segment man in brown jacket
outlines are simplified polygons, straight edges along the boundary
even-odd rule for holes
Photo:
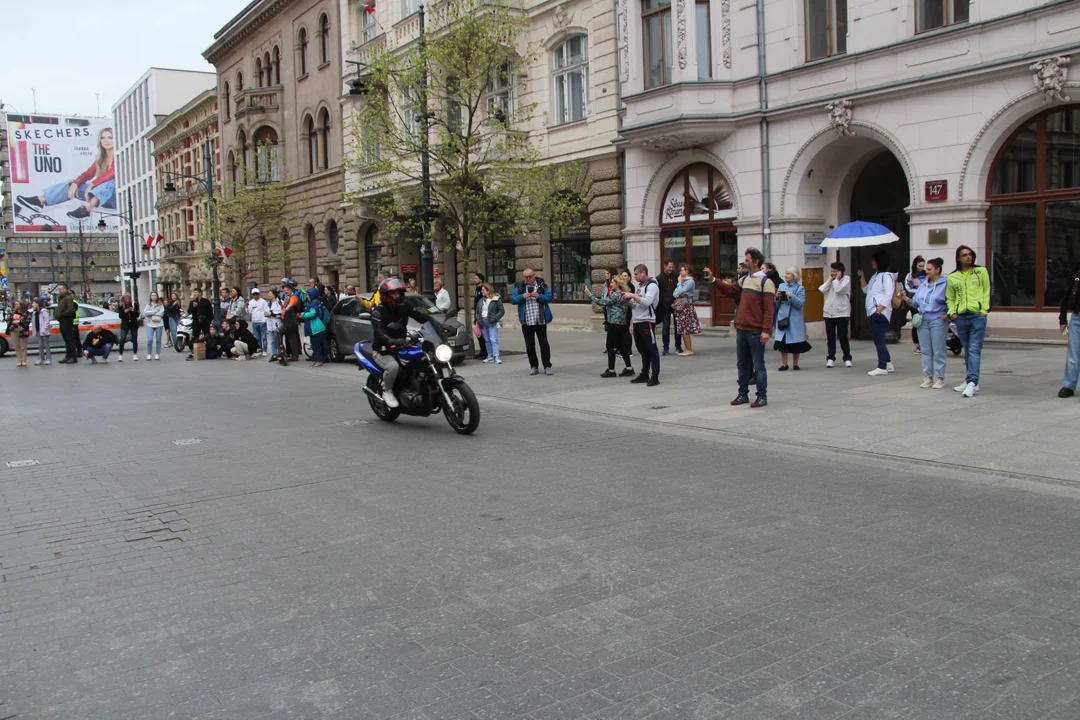
[[[735,299],[738,306],[736,321],[737,341],[738,395],[730,404],[734,406],[750,403],[748,394],[751,369],[756,379],[756,398],[751,405],[752,409],[767,406],[767,374],[764,358],[764,351],[772,332],[776,286],[760,269],[765,258],[759,249],[747,248],[745,255],[745,262],[750,274],[734,283],[713,277],[710,268],[704,268],[704,279],[712,282],[720,293]]]

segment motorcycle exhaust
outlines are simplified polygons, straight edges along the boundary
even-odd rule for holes
[[[385,404],[383,399],[380,393],[376,393],[369,388],[365,386],[363,390],[366,394],[375,399],[379,402]]]

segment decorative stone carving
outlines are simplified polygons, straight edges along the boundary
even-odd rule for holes
[[[730,0],[721,0],[721,26],[722,58],[724,69],[732,69],[731,29]]]
[[[571,21],[571,14],[569,10],[569,3],[563,3],[555,9],[553,22],[556,30],[560,30],[568,26]]]
[[[1068,76],[1068,67],[1071,62],[1071,58],[1066,56],[1057,56],[1042,59],[1031,65],[1029,69],[1034,72],[1033,79],[1037,89],[1043,93],[1044,99],[1044,104],[1059,100],[1067,103],[1072,99],[1062,93]]]
[[[685,0],[677,0],[676,5],[676,28],[677,50],[678,63],[680,69],[685,69],[687,64],[686,14]]]
[[[629,83],[629,55],[628,32],[627,0],[617,0],[616,9],[618,21],[618,39],[617,48],[620,70],[620,81],[623,83]]]
[[[849,100],[836,100],[827,104],[825,108],[829,113],[829,118],[831,126],[842,136],[851,136],[856,135],[850,126],[853,119],[853,103]]]

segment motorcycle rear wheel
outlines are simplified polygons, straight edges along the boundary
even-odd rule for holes
[[[448,393],[452,402],[452,407],[444,407],[444,414],[451,427],[460,434],[466,435],[471,434],[477,429],[480,419],[480,412],[478,402],[475,395],[469,386],[464,381],[458,381],[449,388]]]
[[[183,353],[187,346],[187,337],[178,334],[174,339],[173,346],[178,353]]]
[[[400,416],[400,409],[387,407],[380,399],[367,395],[370,406],[376,416],[381,420],[388,422],[393,422]],[[381,383],[373,376],[369,377],[368,388],[375,393],[381,394],[382,390]]]

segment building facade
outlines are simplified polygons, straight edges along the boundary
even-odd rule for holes
[[[216,68],[224,185],[240,182],[283,182],[287,188],[287,209],[278,235],[266,239],[266,252],[249,279],[256,284],[278,284],[282,276],[315,277],[336,287],[346,278],[346,243],[341,240],[351,234],[352,221],[341,207],[343,187],[341,118],[340,39],[337,4],[332,0],[263,0],[253,3],[218,32],[204,56]]]
[[[131,272],[133,248],[135,269],[142,274],[137,283],[140,301],[145,301],[150,291],[158,289],[161,250],[159,246],[145,251],[146,239],[159,233],[156,205],[159,190],[155,177],[152,149],[147,136],[160,118],[168,115],[189,101],[192,97],[214,85],[215,75],[211,73],[152,68],[143,74],[112,107],[116,144],[117,209],[121,214],[130,216],[130,222],[121,218],[119,235],[120,259],[125,273]],[[125,275],[123,279],[124,293],[132,293],[131,279]]]
[[[661,0],[616,0],[622,113],[618,144],[626,155],[625,233],[627,261],[656,267],[663,258],[690,263],[699,278],[703,267],[731,274],[747,246],[760,247],[780,268],[799,267],[808,290],[807,317],[819,332],[822,300],[816,289],[830,262],[840,258],[853,276],[860,267],[869,274],[872,248],[824,253],[818,247],[824,233],[854,219],[877,221],[895,231],[901,242],[888,246],[894,270],[906,274],[913,256],[943,257],[948,272],[959,244],[972,246],[994,279],[990,333],[1008,336],[1047,336],[1057,331],[1056,310],[1067,274],[1080,265],[1080,177],[1073,150],[1080,144],[1080,84],[1068,80],[1069,63],[1080,48],[1080,13],[1074,3],[1027,0],[893,0],[799,0],[795,3]],[[699,284],[698,300],[703,322],[728,323],[734,307]],[[855,292],[855,332],[867,332],[861,294]]]
[[[215,87],[201,93],[170,115],[160,120],[147,134],[146,139],[151,142],[156,186],[164,189],[171,182],[176,192],[161,192],[156,204],[159,233],[164,238],[157,249],[160,266],[157,285],[165,296],[174,292],[184,300],[189,298],[191,289],[198,288],[207,293],[212,284],[211,258],[214,251],[210,246],[207,220],[209,216],[209,198],[206,185],[179,175],[186,175],[206,179],[208,171],[215,192],[222,191],[219,133],[218,95]]]
[[[579,226],[558,234],[545,227],[526,237],[499,239],[474,256],[469,266],[483,273],[505,298],[524,267],[532,266],[554,291],[556,322],[590,326],[594,313],[585,296],[586,283],[603,275],[601,269],[623,267],[622,217],[623,173],[619,149],[614,146],[618,129],[618,97],[614,6],[607,0],[568,0],[560,4],[532,0],[525,4],[529,28],[522,40],[538,50],[537,61],[527,67],[515,67],[506,80],[490,87],[489,107],[515,103],[537,106],[527,127],[515,127],[540,144],[543,163],[556,164],[579,160],[588,177],[587,209]],[[414,45],[419,35],[418,2],[375,3],[373,13],[362,3],[341,0],[341,40],[343,48],[342,90],[356,77],[356,68],[350,61],[366,62],[375,51],[387,48],[404,50]],[[362,290],[372,290],[379,271],[419,281],[419,245],[412,240],[392,237],[362,202],[350,209],[357,218],[354,231],[357,254],[350,279]],[[444,280],[455,302],[461,297],[472,298],[472,283],[461,275],[459,258],[454,251],[442,252],[435,260],[436,271]],[[351,142],[350,121],[361,100],[347,97],[344,104],[345,138]],[[368,178],[361,165],[349,169],[346,186],[355,191]]]

